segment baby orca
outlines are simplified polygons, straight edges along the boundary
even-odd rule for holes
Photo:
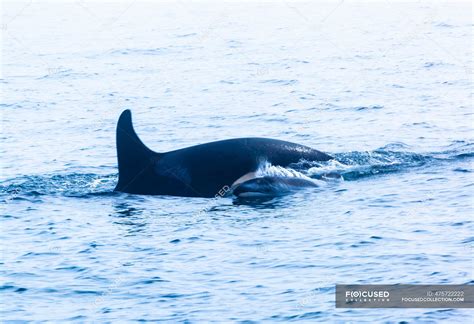
[[[233,190],[233,194],[238,197],[246,198],[251,197],[264,197],[284,195],[299,189],[311,187],[319,187],[316,183],[308,179],[293,177],[263,176],[263,177],[255,178],[244,182],[240,184]]]

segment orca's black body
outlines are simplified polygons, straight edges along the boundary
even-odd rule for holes
[[[193,197],[213,197],[226,188],[230,188],[234,182],[245,174],[256,171],[261,162],[267,161],[274,165],[286,166],[301,160],[314,161],[326,161],[333,158],[329,155],[306,146],[279,140],[260,138],[243,138],[218,141],[194,146],[164,153],[156,153],[146,147],[138,137],[133,128],[130,110],[125,110],[121,115],[118,122],[116,136],[119,173],[119,179],[115,191],[137,194],[184,196]]]

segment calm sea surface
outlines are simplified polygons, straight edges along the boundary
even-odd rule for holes
[[[2,22],[1,181],[1,320],[38,320],[91,322],[153,320],[196,322],[322,321],[337,322],[470,322],[474,312],[463,309],[334,309],[335,284],[473,284],[473,200],[472,13],[470,3],[404,4],[359,4],[350,2],[253,4],[245,3],[209,4],[127,2],[97,5],[83,0],[68,4],[4,3]],[[132,109],[137,133],[152,150],[163,152],[209,141],[244,136],[271,137],[307,145],[334,155],[338,161],[302,166],[300,172],[317,179],[329,172],[343,177],[326,180],[326,186],[263,202],[243,203],[230,198],[212,199],[131,195],[112,192],[117,180],[115,129],[118,116],[124,108]]]

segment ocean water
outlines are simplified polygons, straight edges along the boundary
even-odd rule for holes
[[[471,322],[472,309],[335,309],[335,284],[473,284],[473,205],[472,8],[470,3],[361,3],[345,1],[318,3],[287,2],[267,3],[147,3],[137,2],[97,3],[82,1],[66,3],[3,2],[2,18],[1,185],[1,320],[101,322],[136,321],[201,322],[417,322]],[[135,128],[146,145],[159,152],[226,138],[254,136],[276,138],[307,145],[336,156],[336,162],[300,164],[297,171],[327,184],[322,187],[264,201],[240,201],[230,198],[210,199],[157,196],[139,196],[112,192],[117,180],[115,128],[119,114],[127,108],[133,111]]]

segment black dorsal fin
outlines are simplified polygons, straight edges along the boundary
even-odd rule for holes
[[[125,191],[125,189],[133,184],[134,180],[138,178],[151,164],[153,156],[157,154],[145,146],[139,138],[133,128],[131,112],[129,109],[122,112],[117,125],[116,136],[117,153],[119,173],[119,180],[115,190],[118,191]]]

